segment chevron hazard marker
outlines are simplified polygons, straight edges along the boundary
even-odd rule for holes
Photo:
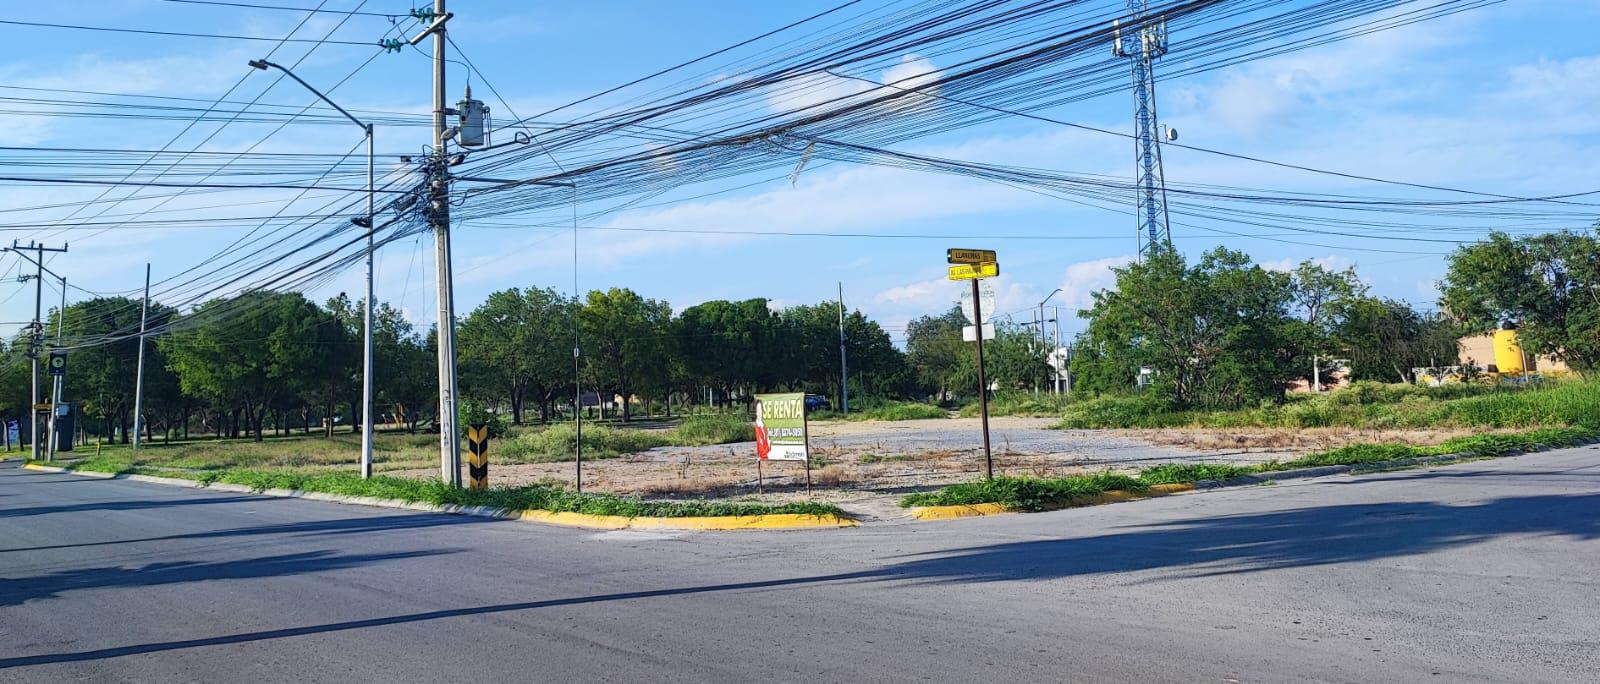
[[[469,456],[468,455],[469,489],[480,492],[488,487],[488,465],[487,456],[489,437],[489,428],[487,423],[468,425],[467,433]]]

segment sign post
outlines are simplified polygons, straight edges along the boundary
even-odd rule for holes
[[[985,330],[983,311],[984,303],[979,283],[980,279],[998,276],[999,272],[996,253],[991,250],[952,248],[947,250],[948,276],[951,281],[967,280],[971,282],[972,323],[976,354],[982,436],[986,479],[993,479],[993,465],[989,429],[989,416],[987,397],[988,386],[984,365],[984,335],[993,329]]]
[[[806,469],[806,481],[808,492],[810,488],[809,442],[804,393],[756,394],[754,403],[755,421],[754,425],[758,459],[758,481],[761,461],[773,460],[804,461]]]
[[[485,491],[488,486],[488,471],[487,450],[489,439],[489,427],[487,423],[468,424],[467,433],[469,456],[468,454],[469,488],[473,491]]]

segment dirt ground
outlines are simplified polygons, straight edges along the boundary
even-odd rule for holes
[[[697,447],[663,447],[618,458],[584,462],[584,489],[659,498],[737,497],[783,502],[810,497],[833,502],[866,517],[899,515],[895,504],[901,494],[974,479],[984,471],[979,420],[965,418],[941,420],[832,422],[811,424],[811,446],[817,462],[811,470],[812,491],[806,493],[804,465],[792,462],[767,462],[758,476],[754,442]],[[1356,442],[1380,441],[1428,444],[1469,432],[1465,430],[1356,430],[1335,428],[1273,429],[1055,430],[1051,418],[1000,417],[991,419],[991,444],[996,474],[1048,477],[1107,470],[1132,470],[1165,462],[1212,462],[1242,464],[1291,459],[1301,454]],[[496,464],[491,457],[491,484],[572,483],[574,463]],[[431,476],[432,470],[392,474]]]

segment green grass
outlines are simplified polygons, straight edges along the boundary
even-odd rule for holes
[[[949,413],[944,409],[932,404],[906,401],[907,402],[885,402],[875,403],[847,414],[842,414],[830,411],[820,411],[810,414],[809,419],[817,421],[847,420],[852,421],[887,421],[941,419],[949,417]]]
[[[699,414],[686,417],[672,433],[670,438],[674,444],[682,446],[710,445],[750,441],[754,441],[754,431],[753,422],[742,415],[726,414]]]
[[[997,503],[1021,510],[1040,510],[1115,489],[1133,492],[1145,491],[1150,485],[1191,483],[1196,481],[1226,479],[1255,473],[1321,466],[1378,464],[1419,457],[1453,455],[1468,458],[1491,457],[1549,447],[1570,446],[1600,437],[1600,429],[1584,427],[1551,427],[1510,434],[1488,434],[1459,437],[1429,447],[1391,444],[1356,444],[1307,455],[1290,461],[1248,466],[1221,464],[1163,464],[1144,469],[1133,475],[1106,473],[1059,478],[999,477],[988,480],[952,485],[933,491],[908,495],[900,502],[903,507]]]
[[[1020,510],[1043,510],[1060,503],[1113,490],[1141,492],[1149,487],[1146,483],[1126,475],[1104,473],[1100,474],[1049,479],[1022,477],[1000,477],[948,486],[934,491],[911,494],[902,499],[901,505],[906,507],[915,506],[965,505],[983,503],[1001,503]]]
[[[515,510],[537,510],[634,517],[681,517],[783,514],[844,515],[842,511],[832,504],[809,502],[774,504],[696,500],[686,501],[650,501],[608,494],[580,493],[542,485],[494,488],[479,492],[449,486],[437,481],[378,476],[366,480],[350,473],[320,472],[266,471],[242,469],[216,470],[201,472],[135,465],[107,457],[85,459],[66,466],[70,469],[92,472],[147,474],[181,478],[209,484],[218,482],[245,486],[255,491],[282,489],[387,499],[443,505],[482,506]]]
[[[1213,428],[1270,427],[1281,428],[1342,427],[1380,429],[1458,427],[1523,428],[1554,426],[1582,426],[1600,429],[1600,381],[1569,380],[1527,388],[1506,387],[1484,383],[1454,384],[1436,387],[1358,382],[1351,387],[1319,396],[1292,395],[1287,402],[1230,411],[1176,410],[1149,396],[1100,397],[1068,404],[1057,427],[1070,429],[1125,428]]]
[[[1022,392],[1003,392],[989,401],[989,413],[991,417],[1004,416],[1056,417],[1061,415],[1073,401],[1068,395],[1035,394]],[[962,404],[958,415],[967,418],[980,416],[980,404],[974,399]]]

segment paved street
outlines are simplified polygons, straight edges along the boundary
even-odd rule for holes
[[[1211,492],[1069,511],[834,531],[666,534],[606,533],[35,473],[0,465],[0,681],[816,681],[1594,681],[1600,678],[1600,448],[1589,447],[1450,467]]]

